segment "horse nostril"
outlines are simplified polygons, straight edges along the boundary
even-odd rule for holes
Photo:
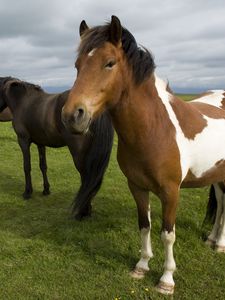
[[[75,121],[79,121],[78,122],[83,119],[83,118],[85,114],[85,110],[81,107],[77,108],[77,109],[74,114],[74,117]]]

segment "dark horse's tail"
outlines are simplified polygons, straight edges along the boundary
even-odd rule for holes
[[[72,209],[72,214],[76,219],[80,219],[91,214],[91,200],[96,194],[100,188],[105,171],[108,165],[109,160],[112,148],[114,132],[112,124],[111,119],[108,113],[104,113],[93,122],[90,127],[91,142],[90,143],[86,153],[85,152],[84,164],[83,169],[81,173],[81,186],[76,196]]]
[[[211,185],[209,195],[209,199],[207,207],[205,219],[204,218],[203,225],[209,224],[207,223],[214,224],[216,215],[217,207],[217,202],[215,193],[215,189],[213,185]]]

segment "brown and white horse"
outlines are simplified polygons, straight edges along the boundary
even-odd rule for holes
[[[210,236],[210,240],[215,241],[218,250],[225,251],[225,196],[220,184],[225,178],[225,111],[221,108],[225,104],[224,91],[213,91],[195,101],[188,103],[183,102],[167,89],[167,84],[154,74],[155,65],[152,55],[145,49],[139,47],[131,33],[122,27],[118,18],[112,15],[111,22],[103,26],[94,27],[89,29],[84,20],[81,22],[80,29],[81,41],[76,62],[78,73],[77,78],[62,111],[63,123],[75,133],[86,133],[92,119],[97,117],[104,109],[109,111],[118,135],[118,161],[121,169],[127,178],[129,187],[137,205],[142,247],[140,259],[131,275],[136,278],[142,278],[149,269],[148,264],[149,260],[152,256],[150,233],[151,225],[149,199],[149,190],[160,198],[162,205],[162,230],[161,237],[164,245],[165,255],[164,272],[157,287],[160,292],[167,294],[173,294],[174,287],[173,273],[176,267],[173,252],[173,245],[175,241],[175,221],[180,187],[199,187],[214,184],[219,207],[216,223]]]

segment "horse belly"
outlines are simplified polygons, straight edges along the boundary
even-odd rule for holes
[[[54,133],[42,131],[42,134],[40,134],[40,130],[37,134],[35,133],[34,132],[31,136],[32,142],[33,142],[38,145],[42,145],[44,146],[56,148],[65,146],[65,142],[61,135],[59,135],[56,133]]]
[[[187,175],[181,185],[181,188],[194,188],[207,186],[211,184],[220,182],[224,181],[225,177],[225,161],[224,161],[220,163],[219,162],[217,166],[213,167],[209,170],[202,174],[201,177],[197,177],[189,170]]]

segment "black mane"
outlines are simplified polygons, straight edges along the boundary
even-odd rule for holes
[[[15,79],[15,78],[8,76],[6,77],[0,77],[0,90],[2,88],[7,81]]]
[[[122,46],[128,62],[132,67],[134,79],[136,84],[140,84],[142,82],[151,75],[155,68],[154,60],[152,55],[147,49],[139,47],[134,37],[127,29],[122,27]],[[85,54],[89,53],[92,49],[101,47],[105,42],[109,41],[109,35],[110,24],[102,26],[97,26],[90,29],[82,36],[82,41],[78,50],[80,54]]]
[[[38,85],[24,81],[17,78],[11,77],[12,76],[8,76],[6,77],[0,77],[0,89],[2,89],[4,87],[5,83],[6,83],[11,80],[15,80],[21,82],[23,84],[24,84],[25,87],[29,88],[33,88],[37,90],[42,90],[42,88]]]

